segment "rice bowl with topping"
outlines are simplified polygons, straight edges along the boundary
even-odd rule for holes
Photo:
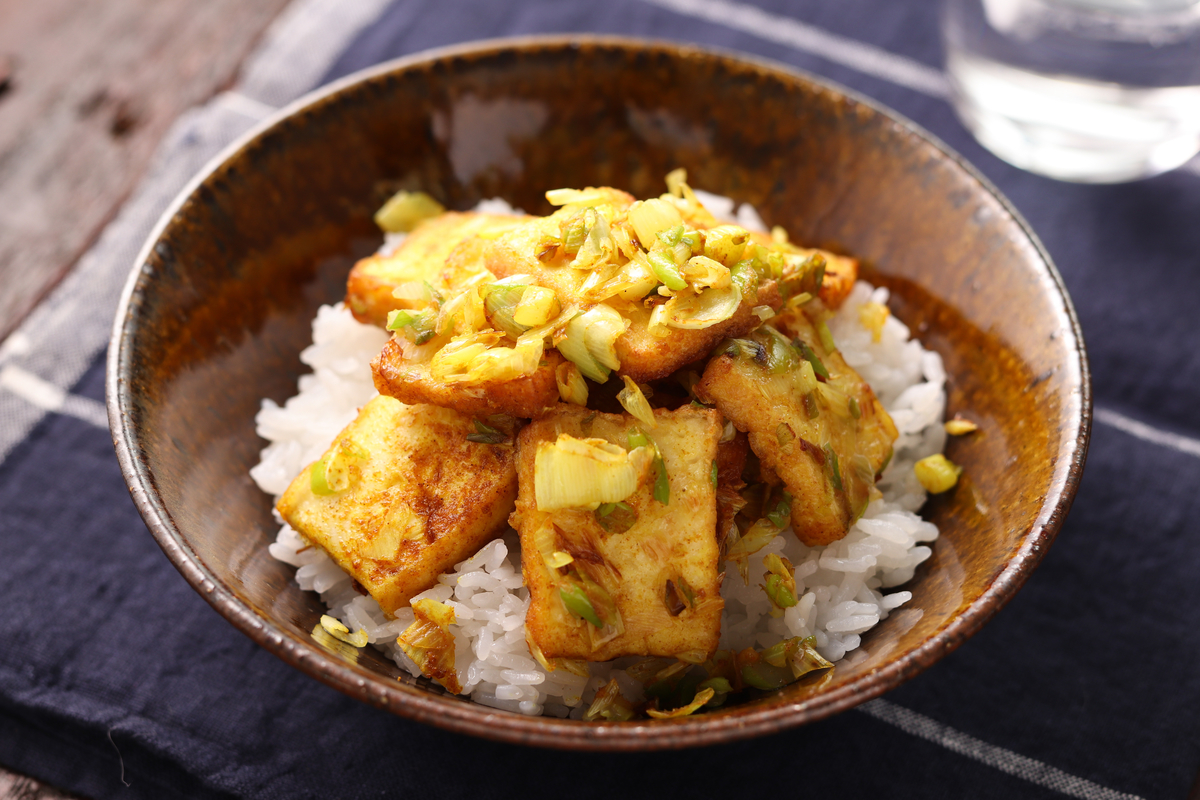
[[[744,580],[729,561],[721,587],[720,652],[770,647],[790,638],[811,641],[820,657],[835,665],[862,658],[861,636],[912,597],[901,587],[928,556],[938,529],[917,514],[927,496],[912,466],[944,448],[945,376],[939,355],[921,347],[904,324],[886,312],[889,291],[858,281],[827,325],[843,358],[869,384],[898,431],[892,458],[877,483],[879,493],[840,541],[808,547],[787,529],[749,556],[740,570],[757,578],[783,559],[794,568],[794,604],[779,610],[756,579]],[[427,599],[453,609],[453,662],[460,693],[481,704],[518,713],[581,719],[613,680],[626,701],[637,706],[646,700],[647,668],[663,668],[635,655],[587,664],[587,670],[547,669],[526,643],[525,621],[531,598],[522,575],[521,542],[511,529],[438,577],[436,585],[411,597],[412,604]],[[385,330],[357,321],[343,304],[322,307],[313,323],[313,343],[300,357],[314,372],[301,378],[298,393],[281,406],[267,400],[257,418],[258,433],[270,443],[251,474],[262,490],[279,499],[295,476],[325,453],[337,435],[377,393],[370,365],[389,338]],[[420,677],[422,670],[396,643],[416,619],[410,606],[389,615],[331,557],[285,524],[269,550],[274,557],[295,567],[299,588],[318,592],[335,620],[385,653],[410,674]],[[754,209],[720,197],[697,192],[716,217],[736,220],[748,229],[766,230]],[[489,201],[475,211],[482,213],[513,213],[503,201]],[[389,235],[382,252],[390,252],[404,242],[404,235]]]

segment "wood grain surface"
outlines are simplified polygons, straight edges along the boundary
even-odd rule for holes
[[[14,774],[0,769],[0,797],[4,800],[83,800],[77,796],[66,794],[25,776]]]
[[[0,342],[5,338],[48,291],[71,269],[136,185],[162,136],[179,114],[232,84],[241,63],[288,0],[40,0],[0,0]],[[71,796],[0,767],[0,798],[68,800]]]
[[[67,272],[96,237],[138,181],[163,134],[180,113],[232,83],[240,63],[288,0],[37,0],[0,0],[0,288],[0,341]]]

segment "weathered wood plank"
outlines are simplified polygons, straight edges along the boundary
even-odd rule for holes
[[[75,796],[66,794],[25,776],[9,772],[0,768],[0,798],[15,800],[83,800]]]
[[[142,175],[155,147],[178,114],[231,84],[240,63],[287,0],[43,0],[0,0],[0,341],[58,280],[60,280],[95,238]]]

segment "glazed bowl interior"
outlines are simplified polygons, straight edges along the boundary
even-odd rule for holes
[[[190,583],[235,625],[284,660],[355,697],[404,715],[465,732],[513,741],[561,747],[628,749],[696,745],[767,733],[835,713],[884,692],[927,667],[976,631],[1022,584],[1053,538],[1074,495],[1085,453],[1090,414],[1087,368],[1077,324],[1057,273],[1024,224],[992,187],[927,135],[872,104],[779,66],[668,44],[597,38],[487,43],[399,61],[343,82],[301,103],[232,148],[187,190],[153,236],[131,277],[110,348],[109,401],[116,449],[135,499],[156,539]],[[406,675],[374,649],[332,648],[312,638],[323,608],[266,549],[277,533],[269,500],[247,476],[264,442],[255,435],[254,418],[263,397],[281,402],[295,391],[317,306],[340,300],[349,264],[381,243],[371,213],[395,189],[421,189],[457,210],[497,196],[532,213],[547,213],[546,188],[612,185],[645,197],[663,192],[663,175],[682,165],[692,185],[754,204],[768,223],[786,226],[794,240],[859,256],[868,279],[891,288],[893,312],[946,361],[950,415],[961,411],[980,423],[981,433],[949,442],[948,456],[966,469],[957,490],[930,500],[923,511],[943,532],[910,584],[913,600],[863,637],[862,648],[822,685],[797,685],[715,712],[677,720],[597,724],[496,713]]]

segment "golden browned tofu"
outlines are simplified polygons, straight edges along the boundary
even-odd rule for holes
[[[540,364],[532,374],[515,379],[484,382],[468,385],[439,380],[432,376],[429,363],[409,360],[403,357],[403,346],[394,336],[371,363],[375,386],[380,393],[410,404],[428,403],[476,416],[504,414],[522,418],[538,418],[558,405],[559,393],[555,378],[555,368],[565,360],[555,350],[546,350]]]
[[[471,212],[449,212],[424,221],[413,230],[395,252],[387,256],[375,255],[360,260],[351,271],[347,285],[346,305],[360,322],[385,327],[389,311],[423,307],[429,300],[422,295],[423,283],[429,283],[435,290],[442,291],[455,287],[485,269],[483,256],[488,242],[500,234],[524,223],[529,217],[478,214]]]
[[[792,262],[801,262],[815,255],[820,255],[824,261],[824,273],[817,295],[828,309],[839,309],[852,290],[858,276],[858,260],[852,257],[840,255],[821,249],[797,247],[793,245],[787,245],[786,249]],[[772,244],[771,234],[756,232],[751,234],[755,242],[764,245]]]
[[[724,422],[716,411],[692,407],[656,412],[657,427],[647,432],[661,454],[669,485],[669,502],[665,505],[655,498],[656,471],[652,470],[623,502],[628,509],[610,506],[538,510],[535,466],[539,446],[555,443],[561,434],[589,441],[602,440],[625,449],[630,447],[630,433],[643,426],[629,414],[603,414],[564,404],[552,414],[528,425],[518,437],[519,496],[512,522],[521,534],[523,576],[532,596],[526,619],[526,639],[545,656],[602,661],[625,655],[674,656],[685,653],[712,654],[718,645],[722,609],[716,524],[716,495],[711,475]],[[583,601],[583,614],[597,613],[601,628],[578,615]],[[571,598],[582,588],[588,599]],[[614,624],[612,609],[619,615],[620,624]]]
[[[620,373],[629,375],[634,381],[643,382],[665,378],[679,369],[708,355],[716,345],[726,338],[742,336],[760,325],[762,320],[753,313],[753,308],[762,304],[778,310],[782,302],[775,281],[768,281],[759,287],[754,297],[745,297],[736,313],[725,321],[704,329],[671,329],[670,335],[663,337],[654,336],[649,329],[650,311],[640,304],[614,305],[631,323],[629,328],[616,342],[616,351],[621,363]]]
[[[466,437],[477,432],[472,417],[429,405],[407,406],[381,395],[364,406],[357,419],[344,429],[324,457],[297,476],[276,506],[285,520],[311,543],[322,548],[374,598],[389,616],[408,604],[411,597],[433,586],[437,577],[503,531],[517,493],[514,447],[470,442]]]
[[[765,281],[752,296],[744,296],[735,314],[728,319],[703,329],[668,328],[665,336],[655,336],[649,331],[651,309],[641,302],[612,297],[604,301],[630,321],[630,327],[614,343],[621,367],[618,372],[640,382],[660,379],[703,357],[725,337],[741,336],[762,322],[752,311],[755,306],[766,305],[777,310],[783,301],[774,281]],[[557,224],[541,218],[501,235],[487,247],[485,261],[487,268],[499,278],[521,274],[532,275],[536,283],[553,289],[564,306],[575,304],[585,308],[592,304],[582,288],[590,273],[571,267],[571,257],[560,251],[539,259],[547,232],[557,231]]]
[[[776,473],[792,495],[791,520],[794,532],[806,545],[824,545],[842,538],[869,502],[877,475],[889,459],[898,431],[868,385],[836,351],[827,351],[812,321],[800,310],[776,318],[787,336],[763,328],[745,339],[734,340],[711,360],[695,390],[700,398],[713,404],[740,429],[748,432],[750,445],[767,473]]]
[[[827,251],[820,250],[816,251],[801,251],[805,253],[820,253],[825,259],[826,263],[823,280],[818,295],[825,306],[831,309],[836,309],[841,307],[853,288],[858,276],[858,260],[853,258],[834,254]]]

